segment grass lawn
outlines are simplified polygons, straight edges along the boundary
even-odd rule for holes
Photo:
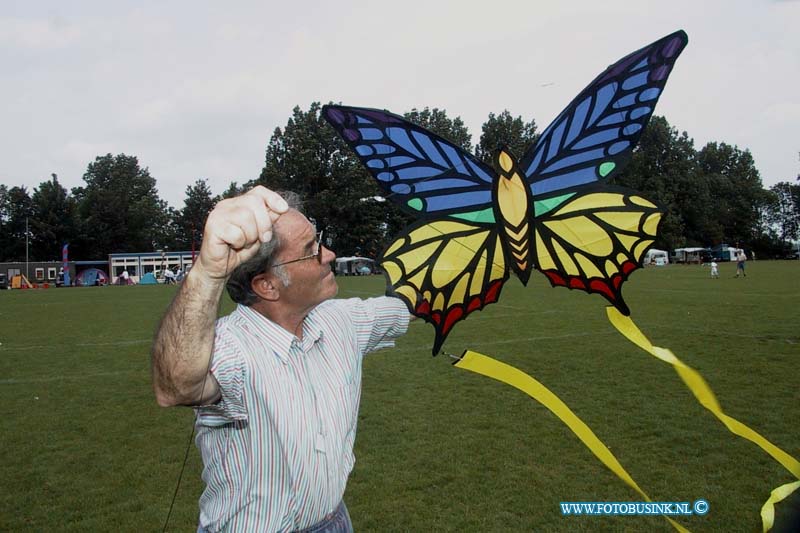
[[[148,352],[154,328],[176,289],[167,285],[21,291],[1,291],[0,302],[0,531],[155,531],[163,528],[194,419],[190,409],[159,409],[150,390]],[[559,501],[630,502],[642,499],[600,463],[560,421],[545,408],[511,387],[452,366],[448,357],[430,357],[433,328],[417,320],[393,350],[378,351],[366,358],[355,467],[345,497],[357,531],[672,531],[663,517],[623,516],[561,516]],[[499,303],[471,316],[450,335],[444,349],[457,354],[467,347],[517,367],[549,387],[593,429],[647,494],[655,501],[709,501],[707,515],[676,518],[692,531],[759,531],[759,510],[771,490],[794,478],[756,445],[735,436],[696,402],[673,369],[630,344],[606,321],[603,298],[552,287],[536,273],[526,289],[514,279],[505,287]],[[666,347],[705,376],[726,413],[751,427],[795,458],[800,458],[800,262],[747,262],[748,278],[733,279],[735,264],[723,263],[718,281],[702,266],[673,266],[637,271],[623,289],[635,321],[655,345]],[[195,531],[201,482],[201,460],[193,445],[168,530]],[[382,295],[384,280],[379,277],[339,279],[341,297]],[[789,512],[800,510],[800,493],[778,506],[775,531],[790,530]],[[228,313],[234,306],[226,298],[220,313]]]

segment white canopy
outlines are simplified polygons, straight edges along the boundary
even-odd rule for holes
[[[374,260],[369,258],[354,256],[348,257],[338,257],[335,261],[337,264],[350,262],[354,261],[367,262],[374,262]]]
[[[679,248],[674,250],[675,254],[682,253],[692,253],[706,250],[706,248],[700,247],[688,247],[686,248]]]

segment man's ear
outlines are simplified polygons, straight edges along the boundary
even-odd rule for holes
[[[261,273],[254,277],[251,282],[251,288],[258,296],[264,300],[273,302],[278,300],[280,295],[280,289],[281,285],[278,279],[274,276],[268,273]]]

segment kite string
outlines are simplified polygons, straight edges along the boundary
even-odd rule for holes
[[[195,432],[196,424],[193,422],[186,448],[182,464],[166,518],[162,529],[162,533],[166,532],[169,522],[180,487],[182,479],[188,459]],[[200,398],[203,398],[205,387],[211,367],[213,357],[210,355],[200,392]],[[224,279],[228,278],[232,250],[229,246],[226,261]],[[195,416],[199,416],[198,412]]]

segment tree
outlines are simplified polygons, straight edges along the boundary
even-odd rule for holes
[[[233,181],[225,191],[220,195],[220,199],[226,199],[236,197],[247,191],[245,185],[239,186],[237,182]]]
[[[181,212],[168,205],[166,201],[158,199],[159,219],[159,223],[153,226],[152,231],[152,240],[151,245],[154,250],[183,250],[188,248],[183,241],[179,237],[183,230],[178,226],[178,222]]]
[[[482,126],[482,132],[479,143],[475,148],[475,155],[489,165],[493,165],[493,153],[500,147],[507,146],[517,158],[521,158],[530,146],[534,144],[538,138],[535,120],[525,123],[521,116],[512,117],[508,110],[504,110],[500,115],[490,113],[488,119]]]
[[[761,206],[765,200],[760,176],[749,151],[722,143],[710,142],[697,155],[698,168],[709,182],[709,191],[710,199],[708,206],[712,218],[720,224],[725,238],[730,244],[748,248],[758,236]]]
[[[760,258],[782,258],[788,255],[791,249],[791,245],[781,238],[777,229],[780,225],[780,202],[778,194],[771,190],[763,190],[763,197],[759,211],[759,224],[757,236],[751,244],[751,250],[755,250]]]
[[[347,146],[320,115],[321,105],[315,101],[306,113],[296,106],[285,128],[276,128],[267,148],[264,168],[258,180],[247,185],[262,184],[274,190],[290,190],[302,196],[305,214],[315,221],[319,230],[325,230],[327,243],[340,255],[360,254],[373,257],[380,252],[385,240],[385,225],[381,219],[386,205],[373,200],[380,192],[373,180]]]
[[[615,183],[642,193],[647,198],[658,203],[665,209],[656,246],[670,250],[685,244],[701,244],[697,242],[687,242],[687,232],[692,236],[692,240],[706,240],[700,235],[704,232],[698,229],[704,216],[703,202],[708,192],[696,173],[694,143],[686,132],[680,133],[663,117],[654,115],[645,129],[626,169],[614,178]]]
[[[24,261],[26,253],[26,223],[30,227],[30,220],[34,214],[32,201],[25,187],[13,187],[9,189],[4,186],[0,190],[0,218],[2,222],[0,234],[0,261]]]
[[[414,108],[409,112],[404,113],[404,117],[408,120],[438,135],[460,147],[467,152],[472,152],[471,135],[460,117],[450,119],[447,114],[446,110],[441,110],[437,108],[430,109],[426,107],[421,111]]]
[[[781,182],[771,187],[770,191],[774,196],[774,201],[769,204],[771,208],[771,221],[778,231],[779,238],[783,241],[786,242],[800,238],[800,184],[793,184],[789,182]]]
[[[93,259],[106,257],[109,253],[152,250],[161,246],[169,236],[168,231],[169,216],[166,203],[159,198],[155,179],[151,177],[147,168],[141,168],[136,157],[123,154],[114,156],[108,154],[96,158],[94,162],[89,164],[83,177],[86,186],[73,189],[73,194],[78,201],[82,236],[77,246],[80,256]]]
[[[213,196],[206,179],[199,179],[193,185],[187,186],[183,209],[177,214],[176,223],[178,246],[184,249],[190,249],[193,245],[198,248],[201,244],[205,222],[210,212],[219,200],[219,197]]]
[[[78,235],[77,207],[75,201],[58,181],[57,175],[52,173],[52,180],[41,183],[32,196],[31,240],[32,246],[32,256],[39,260],[59,260],[61,256],[61,249],[64,244],[73,241]]]

